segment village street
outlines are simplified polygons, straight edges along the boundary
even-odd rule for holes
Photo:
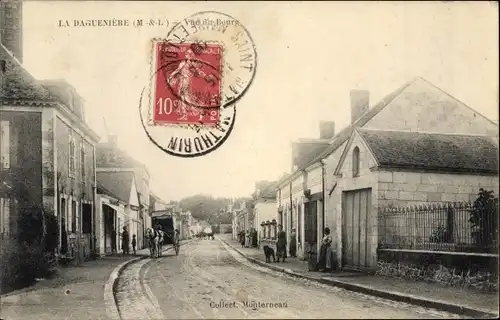
[[[456,316],[451,314],[368,296],[308,281],[294,279],[263,267],[253,265],[235,251],[217,239],[196,241],[182,247],[178,257],[171,252],[157,260],[146,259],[127,267],[120,278],[116,289],[116,298],[122,319],[254,318],[423,318],[447,318]],[[252,304],[245,306],[241,301],[257,302],[277,305],[273,307]]]

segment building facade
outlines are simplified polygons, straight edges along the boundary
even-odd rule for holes
[[[0,153],[1,161],[0,172],[2,184],[0,188],[2,233],[16,237],[18,220],[24,211],[44,209],[57,215],[60,231],[59,254],[71,255],[77,262],[91,257],[91,252],[96,249],[95,200],[96,183],[95,178],[95,146],[100,138],[86,124],[84,101],[72,86],[63,80],[37,80],[22,66],[22,1],[2,2],[1,20],[2,26],[0,52],[1,79],[0,96],[0,114],[1,136]]]
[[[139,202],[134,173],[130,171],[102,171],[97,173],[98,197],[98,209],[97,220],[99,223],[99,241],[101,250],[100,254],[107,254],[115,252],[119,252],[123,250],[121,240],[122,231],[125,226],[129,233],[131,242],[133,235],[136,235],[137,243],[137,249],[143,248],[142,238],[138,236],[142,234],[142,225],[139,216]]]
[[[339,266],[342,266],[342,233],[347,222],[342,218],[343,198],[347,187],[340,182],[343,176],[334,175],[348,142],[356,128],[376,130],[391,130],[409,132],[448,134],[483,135],[498,139],[498,126],[494,123],[422,78],[416,78],[391,93],[370,109],[369,104],[369,92],[365,90],[352,90],[351,95],[351,124],[336,134],[333,130],[321,130],[328,133],[323,138],[331,137],[326,147],[309,152],[297,152],[300,156],[294,171],[279,181],[277,198],[279,211],[278,217],[279,221],[286,221],[284,224],[288,230],[294,225],[293,220],[303,224],[305,230],[297,233],[304,239],[304,246],[318,250],[324,227],[329,227],[334,237],[334,247],[337,255]],[[446,184],[446,175],[439,175],[442,184]],[[298,255],[304,257],[304,251],[298,250]],[[357,177],[351,177],[352,181],[362,181]],[[372,200],[370,210],[376,210]],[[397,196],[405,197],[406,193]]]
[[[277,204],[276,195],[277,186],[276,182],[270,182],[266,181],[264,182],[256,183],[256,187],[255,191],[253,195],[254,201],[253,216],[254,214],[254,222],[252,227],[257,231],[258,236],[257,240],[259,246],[261,240],[264,236],[264,231],[262,225],[262,223],[276,219],[277,207],[276,202]]]
[[[138,248],[142,248],[146,245],[144,237],[146,228],[151,227],[150,204],[150,191],[149,187],[150,177],[148,170],[144,165],[134,159],[124,151],[119,148],[116,135],[109,135],[107,141],[98,144],[96,148],[96,171],[99,173],[132,173],[134,183],[133,187],[136,193],[137,203],[129,204],[128,210],[130,214],[130,225],[137,237]],[[132,235],[132,230],[128,230],[130,231]]]

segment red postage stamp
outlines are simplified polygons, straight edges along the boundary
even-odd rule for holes
[[[177,124],[204,126],[215,126],[219,123],[222,82],[223,47],[217,44],[201,43],[183,43],[177,44],[164,41],[154,42],[156,71],[154,82],[154,91],[153,121],[154,125]]]

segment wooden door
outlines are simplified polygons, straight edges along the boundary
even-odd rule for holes
[[[305,243],[307,243],[306,248],[310,248],[312,250],[316,250],[317,238],[318,235],[317,230],[317,201],[311,201],[304,204],[304,214],[305,222],[304,226],[305,238]]]
[[[375,260],[372,253],[372,242],[373,238],[370,231],[374,218],[371,212],[371,188],[363,189],[344,192],[342,199],[342,263],[343,267],[355,269],[366,269],[374,266]]]

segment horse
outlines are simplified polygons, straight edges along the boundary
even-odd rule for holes
[[[146,233],[146,238],[149,240],[150,254],[152,258],[157,258],[161,256],[163,243],[164,235],[163,231],[159,230],[156,230],[152,228],[147,228]]]

